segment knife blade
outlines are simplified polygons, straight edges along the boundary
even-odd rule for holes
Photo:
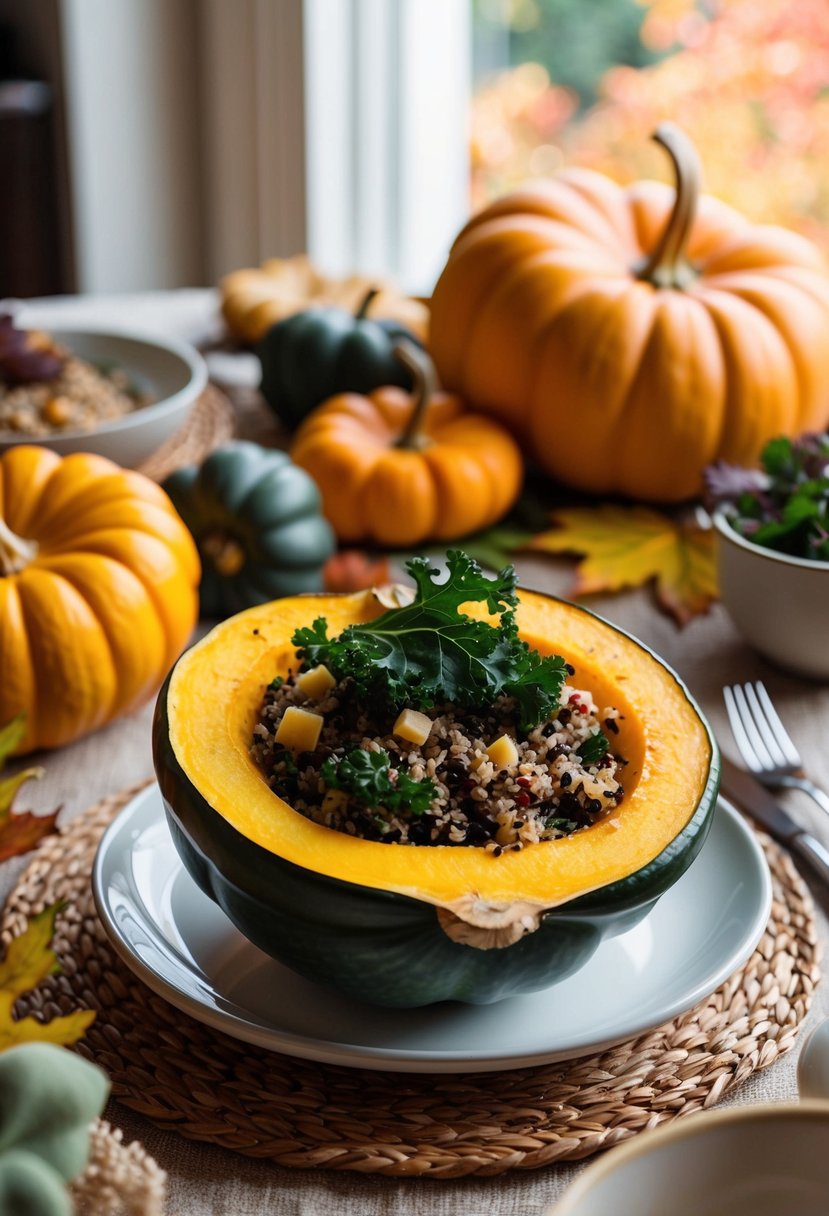
[[[782,843],[792,852],[807,862],[816,874],[829,888],[829,851],[817,838],[795,821],[792,817],[777,801],[772,793],[753,776],[733,763],[727,757],[721,756],[721,792],[761,825],[774,838]]]

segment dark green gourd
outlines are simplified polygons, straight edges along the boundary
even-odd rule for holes
[[[348,392],[366,394],[381,386],[396,385],[409,390],[412,386],[412,375],[394,354],[394,346],[403,339],[421,346],[416,336],[402,324],[390,319],[373,319],[366,315],[377,290],[368,293],[355,315],[336,307],[314,307],[293,315],[271,327],[256,347],[262,368],[260,389],[269,405],[289,429],[293,430],[318,405],[337,393]]]
[[[202,616],[218,618],[287,595],[323,589],[323,565],[334,551],[335,541],[331,527],[322,515],[320,494],[312,478],[292,462],[288,454],[245,441],[234,441],[210,454],[202,465],[175,470],[163,486],[196,541],[203,565],[200,598]]]

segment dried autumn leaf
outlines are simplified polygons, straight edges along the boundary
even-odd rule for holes
[[[25,734],[25,714],[21,712],[0,728],[0,769],[2,767],[15,748],[22,740]]]
[[[40,778],[43,774],[42,768],[30,767],[0,781],[0,862],[30,851],[46,836],[56,831],[56,821],[60,809],[45,815],[36,815],[29,811],[15,812],[11,807],[19,789],[27,780]],[[4,765],[6,760],[23,737],[25,730],[25,715],[19,714],[0,729],[0,770]]]
[[[657,603],[682,626],[706,611],[717,597],[713,534],[696,526],[675,521],[651,508],[601,505],[596,507],[560,509],[551,516],[556,527],[535,537],[527,548],[546,552],[585,555],[576,570],[576,580],[569,593],[574,596],[638,586],[654,580]]]
[[[46,1024],[31,1016],[14,1019],[12,1010],[18,998],[35,987],[45,978],[59,970],[56,955],[51,947],[56,916],[61,904],[54,904],[29,920],[25,931],[9,943],[4,959],[0,963],[0,1052],[21,1042],[46,1041],[61,1045],[73,1044],[82,1036],[95,1017],[94,1011],[82,1010],[68,1015],[54,1017]]]
[[[324,588],[328,592],[351,592],[369,589],[378,584],[386,583],[389,578],[389,563],[387,557],[373,555],[359,549],[344,549],[334,554],[325,564],[323,571]]]

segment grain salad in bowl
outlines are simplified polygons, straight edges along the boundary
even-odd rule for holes
[[[220,623],[178,660],[159,697],[154,724],[154,762],[173,840],[188,871],[248,939],[299,974],[354,998],[386,1006],[411,1007],[451,999],[480,1004],[553,985],[586,963],[603,939],[635,926],[683,873],[702,847],[713,816],[718,782],[717,752],[709,728],[681,681],[643,644],[574,603],[518,588],[511,566],[490,578],[468,555],[454,549],[440,571],[420,557],[405,563],[415,589],[379,588],[357,593],[297,595],[249,609]]]
[[[0,318],[0,430],[35,439],[69,431],[90,431],[107,421],[119,418],[154,401],[151,393],[142,391],[122,366],[104,363],[96,364],[74,354],[72,350],[42,331],[16,328],[12,315],[2,314]]]
[[[98,454],[126,468],[139,468],[182,428],[207,385],[207,370],[203,357],[188,343],[173,337],[85,328],[20,329],[9,316],[0,317],[0,453],[22,444],[34,443],[64,456],[79,452]]]

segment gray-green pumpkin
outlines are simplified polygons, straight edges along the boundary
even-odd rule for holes
[[[368,318],[367,312],[377,291],[371,290],[355,315],[336,307],[313,307],[291,316],[271,327],[255,348],[262,367],[260,389],[268,404],[291,431],[319,404],[338,393],[353,392],[364,395],[381,386],[396,385],[409,390],[412,386],[411,373],[394,354],[395,345],[403,339],[421,346],[420,341],[410,330],[396,320]]]
[[[50,1043],[32,1042],[16,1046],[0,1054],[0,1216],[69,1216],[72,1207],[64,1184],[77,1176],[86,1165],[89,1153],[89,1125],[103,1110],[109,1089],[109,1081],[101,1069],[66,1050]]]
[[[323,589],[323,565],[336,549],[333,531],[321,513],[321,498],[315,482],[282,451],[267,449],[248,441],[234,441],[216,450],[200,465],[178,469],[164,482],[164,488],[196,541],[203,565],[200,593],[201,613],[207,617],[221,618],[282,596]]]

